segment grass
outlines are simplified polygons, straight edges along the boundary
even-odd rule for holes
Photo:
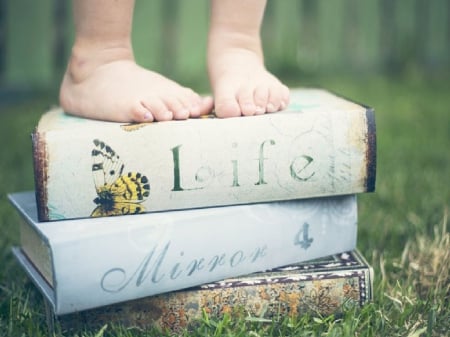
[[[448,214],[449,210],[450,146],[450,84],[448,80],[425,80],[419,77],[403,79],[390,79],[382,77],[360,78],[317,78],[301,84],[317,84],[376,108],[378,152],[377,193],[359,196],[359,226],[358,247],[375,268],[374,301],[361,309],[348,310],[342,317],[285,317],[269,322],[255,318],[246,317],[214,319],[207,317],[184,336],[406,336],[410,337],[429,336],[446,336],[450,328],[450,240]],[[0,144],[1,148],[0,179],[0,336],[47,336],[44,305],[39,294],[15,262],[11,254],[11,246],[19,243],[18,218],[6,200],[6,193],[33,188],[30,133],[42,112],[53,102],[53,96],[43,96],[17,104],[0,107]],[[154,331],[143,331],[110,325],[98,330],[75,332],[72,336],[94,337],[111,336],[127,337],[164,335]],[[291,86],[298,84],[292,80]]]

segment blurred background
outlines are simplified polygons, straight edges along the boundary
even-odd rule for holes
[[[266,63],[269,69],[286,81],[300,85],[304,79],[331,76],[359,77],[363,75],[382,74],[397,76],[448,76],[450,67],[450,0],[440,0],[269,0],[263,30]],[[0,99],[7,100],[24,93],[57,89],[69,55],[73,39],[73,24],[70,0],[0,0]],[[209,90],[205,66],[205,53],[208,22],[209,0],[137,0],[135,13],[133,39],[137,62],[198,90]]]
[[[321,321],[331,325],[324,330],[314,321],[315,333],[302,332],[301,335],[342,335],[375,336],[448,336],[449,327],[450,261],[450,190],[447,186],[450,170],[450,0],[269,0],[262,32],[267,67],[290,86],[320,86],[375,108],[377,123],[377,180],[376,193],[358,195],[358,247],[375,268],[374,305],[369,306],[365,316],[347,315],[342,324],[328,318]],[[70,0],[0,0],[0,332],[0,336],[44,336],[45,316],[42,301],[11,255],[11,246],[19,244],[18,217],[7,201],[6,193],[34,189],[34,180],[30,134],[41,116],[51,105],[59,103],[57,92],[71,49],[74,33]],[[205,54],[209,15],[209,0],[136,0],[133,42],[138,63],[161,73],[201,93],[209,92]],[[312,330],[311,325],[301,329]]]

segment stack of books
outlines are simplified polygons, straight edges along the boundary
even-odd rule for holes
[[[125,124],[91,120],[71,116],[56,108],[44,114],[32,136],[36,191],[10,194],[9,198],[20,214],[21,245],[13,249],[16,258],[44,296],[47,304],[50,324],[56,319],[67,327],[97,325],[112,322],[141,327],[154,326],[175,331],[186,327],[206,313],[217,317],[238,310],[263,319],[270,319],[278,315],[299,315],[305,312],[327,314],[341,312],[345,307],[362,305],[371,299],[372,269],[356,249],[357,235],[357,207],[356,194],[373,191],[375,184],[376,151],[374,111],[322,89],[292,89],[290,106],[283,112],[250,117],[220,119],[209,116],[190,120],[136,124]]]

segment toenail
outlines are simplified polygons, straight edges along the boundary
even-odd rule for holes
[[[267,111],[270,112],[274,112],[276,111],[275,107],[272,103],[268,103],[267,106]]]
[[[195,112],[193,111],[198,111],[200,109],[199,105],[195,104],[196,105],[191,105],[190,110],[190,111]]]
[[[255,110],[256,114],[262,114],[266,111],[265,110],[263,107],[259,106],[257,106]]]
[[[143,117],[145,121],[146,120],[150,120],[152,118],[152,114],[150,112],[146,112]]]
[[[256,109],[254,104],[248,103],[247,103],[242,106],[244,110],[250,110],[254,111]]]
[[[283,101],[281,101],[280,106],[281,111],[282,110],[286,108],[286,103]]]

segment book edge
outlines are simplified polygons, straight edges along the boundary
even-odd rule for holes
[[[52,250],[49,244],[37,229],[22,218],[20,222],[20,238],[21,249],[24,255],[26,255],[28,259],[35,267],[35,268],[48,283],[53,287],[55,278],[54,273],[52,254]]]
[[[358,249],[354,249],[354,254],[368,270],[367,273],[367,279],[368,277],[367,283],[366,281],[368,287],[367,291],[368,291],[366,300],[369,302],[373,300],[373,295],[374,275],[374,270],[371,264],[369,264],[367,260],[361,253]]]
[[[25,272],[29,277],[33,283],[44,297],[51,305],[52,309],[55,314],[59,311],[56,305],[56,292],[50,286],[39,272],[28,258],[21,248],[17,246],[12,246],[12,252],[14,256]]]
[[[376,183],[376,168],[377,158],[376,135],[376,131],[375,112],[373,108],[365,106],[366,110],[367,136],[367,141],[366,164],[366,175],[365,186],[367,192],[374,192]]]
[[[46,173],[48,169],[48,155],[45,141],[43,135],[38,131],[39,125],[31,135],[32,139],[33,159],[34,169],[35,191],[37,205],[38,221],[49,221],[49,215],[47,189],[47,175]]]
[[[27,225],[30,229],[40,241],[47,248],[48,254],[49,263],[51,266],[51,270],[52,286],[56,285],[55,272],[53,254],[53,249],[50,243],[48,238],[45,234],[35,223],[40,220],[35,218],[23,207],[20,201],[20,196],[26,196],[30,198],[33,192],[29,191],[20,192],[8,194],[7,196],[9,200],[12,205],[17,211],[17,213],[23,226]],[[30,263],[33,263],[30,258],[25,251],[26,250],[21,249],[23,253],[30,261]],[[36,267],[37,272],[42,273],[41,269]],[[32,200],[37,206],[36,200]]]
[[[326,91],[332,94],[345,100],[353,103],[360,106],[365,109],[366,123],[367,129],[366,150],[366,177],[364,182],[364,186],[365,192],[375,192],[376,174],[376,164],[377,158],[376,153],[376,128],[375,113],[375,109],[365,104],[363,104],[355,100],[351,99],[332,90],[324,89],[326,88],[316,87]]]
[[[199,288],[195,287],[173,292],[132,300],[122,302],[78,312],[59,315],[53,314],[52,317],[60,322],[66,328],[70,328],[75,324],[90,324],[89,317],[93,312],[93,316],[98,318],[99,312],[103,312],[104,316],[100,313],[100,318],[106,319],[107,321],[124,319],[124,322],[131,327],[146,327],[153,326],[161,328],[174,327],[178,329],[194,323],[198,318],[195,313],[188,314],[186,310],[181,312],[188,316],[177,323],[171,322],[169,326],[165,326],[166,321],[163,316],[155,316],[151,314],[151,309],[158,310],[158,303],[155,308],[154,302],[162,301],[169,303],[174,300],[177,302],[182,301],[183,295],[191,294],[195,297],[201,297],[204,292],[208,292],[210,288]],[[326,273],[313,277],[314,271],[310,269],[306,282],[321,282],[327,280],[349,279],[354,278],[358,279],[359,297],[356,302],[360,308],[369,303],[370,299],[367,296],[368,291],[371,292],[369,279],[368,280],[371,266],[361,261],[366,261],[360,256],[358,251],[355,249],[349,252],[360,265],[349,267],[346,273],[345,270],[335,271],[333,267]],[[250,284],[246,285],[250,287],[263,285],[269,287],[275,283],[280,284],[286,283],[291,284],[297,282],[293,279],[286,281],[277,278],[274,283],[272,282]],[[151,315],[147,324],[141,315],[139,321],[133,319],[133,311],[138,311],[145,315]],[[167,309],[170,311],[165,314],[170,315],[171,307],[170,303]],[[177,293],[182,293],[181,298],[177,300]],[[115,313],[114,307],[118,309]],[[176,316],[176,312],[172,315]]]

